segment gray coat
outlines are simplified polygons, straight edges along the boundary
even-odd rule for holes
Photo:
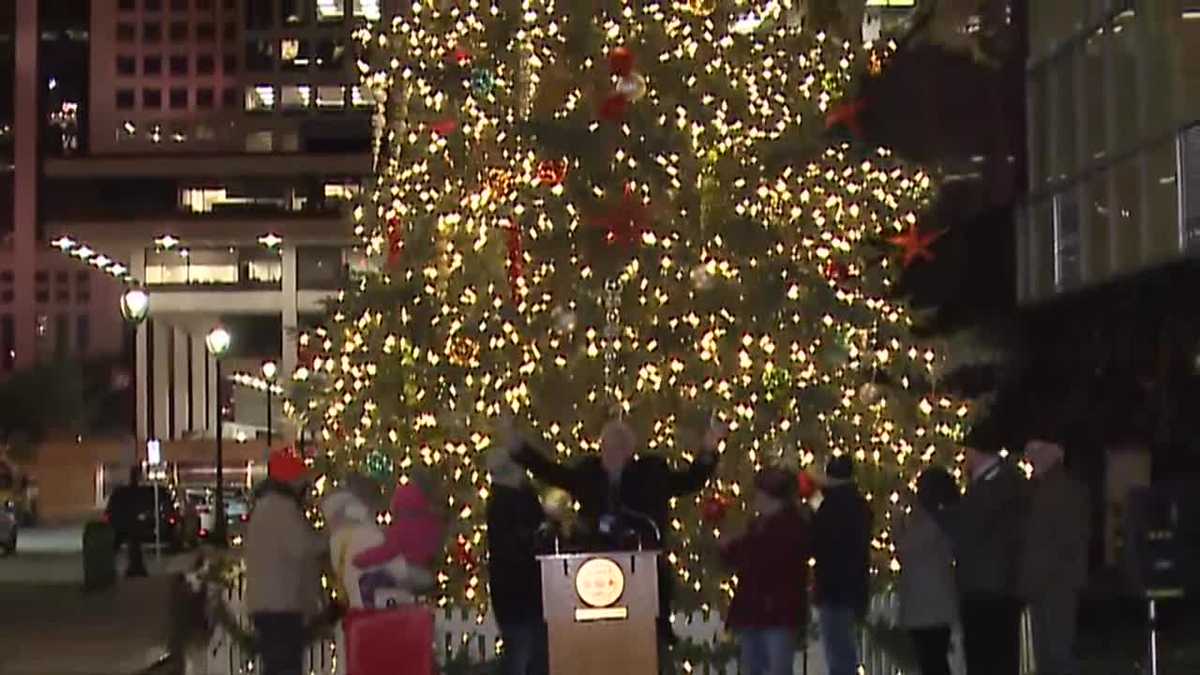
[[[982,593],[1012,597],[1019,596],[1019,566],[1025,521],[1025,480],[1010,462],[1001,461],[971,482],[964,497],[958,505],[939,512],[936,517],[950,538],[957,561],[957,580],[960,594]]]
[[[1090,537],[1090,498],[1086,487],[1059,465],[1034,481],[1029,504],[1029,512],[1024,531],[1024,550],[1021,563],[1021,588],[1026,598],[1033,599],[1044,595],[1051,590],[1079,591],[1086,583],[1088,574],[1088,545]]]
[[[918,506],[910,515],[899,522],[894,531],[897,555],[901,565],[897,586],[899,601],[899,626],[908,629],[930,628],[953,625],[957,620],[958,600],[955,581],[954,559],[949,539],[929,513]]]
[[[244,558],[246,569],[246,606],[251,613],[268,612],[295,612],[310,616],[319,611],[321,599],[320,578],[320,559],[328,549],[327,539],[310,526],[295,499],[278,491],[269,490],[257,498],[245,535]]]

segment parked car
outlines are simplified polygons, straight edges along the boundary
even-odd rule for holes
[[[153,544],[156,540],[156,521],[158,529],[157,535],[162,545],[173,550],[182,549],[184,542],[182,519],[173,489],[161,485],[157,489],[152,485],[139,485],[117,487],[109,499],[104,518],[112,527],[118,541],[125,541],[133,537],[145,544]],[[158,507],[157,519],[155,515],[156,499]]]
[[[15,504],[11,501],[0,502],[0,554],[5,556],[15,554],[17,546],[19,525]]]

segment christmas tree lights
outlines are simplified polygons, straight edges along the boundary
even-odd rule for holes
[[[790,1],[595,2],[414,0],[398,17],[359,32],[362,77],[376,97],[376,183],[355,213],[356,231],[375,264],[339,295],[324,327],[301,337],[302,359],[291,411],[316,432],[330,474],[360,469],[405,480],[416,470],[437,476],[452,523],[451,545],[439,577],[442,604],[486,609],[484,504],[489,489],[483,460],[499,415],[515,412],[533,436],[563,458],[596,449],[602,423],[615,413],[627,417],[649,452],[688,462],[713,412],[731,425],[716,480],[702,495],[674,504],[672,562],[680,579],[679,608],[721,606],[732,590],[713,553],[723,523],[745,518],[745,491],[757,466],[783,462],[799,470],[844,452],[860,460],[860,481],[878,511],[875,542],[879,570],[894,567],[886,511],[922,467],[934,461],[954,462],[969,410],[937,390],[938,354],[912,336],[913,319],[893,286],[902,252],[891,240],[923,242],[916,215],[934,191],[933,178],[880,150],[867,153],[824,139],[824,115],[862,71],[886,66],[886,47],[852,47],[808,30]]]

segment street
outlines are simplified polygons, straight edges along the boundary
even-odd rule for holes
[[[83,524],[61,526],[28,528],[20,532],[17,551],[15,555],[0,559],[0,584],[81,584],[83,572],[82,559],[82,544]],[[180,571],[186,568],[190,555],[163,555],[161,559],[156,556],[152,547],[147,547],[145,553],[146,565],[153,575],[157,570]],[[119,568],[124,564],[119,560]]]

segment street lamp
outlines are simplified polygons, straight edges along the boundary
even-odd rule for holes
[[[123,293],[120,299],[120,310],[123,317],[128,324],[136,329],[148,316],[150,299],[148,293],[140,287],[131,287]]]
[[[224,327],[217,325],[205,337],[206,348],[215,361],[215,376],[216,436],[216,510],[213,536],[218,547],[227,546],[227,526],[224,496],[223,467],[223,409],[221,397],[221,359],[228,353],[232,339],[230,334]]]
[[[267,454],[269,459],[270,450],[273,440],[272,399],[274,383],[278,368],[276,363],[272,360],[265,360],[261,367],[261,373],[266,384],[266,421],[267,443]]]

